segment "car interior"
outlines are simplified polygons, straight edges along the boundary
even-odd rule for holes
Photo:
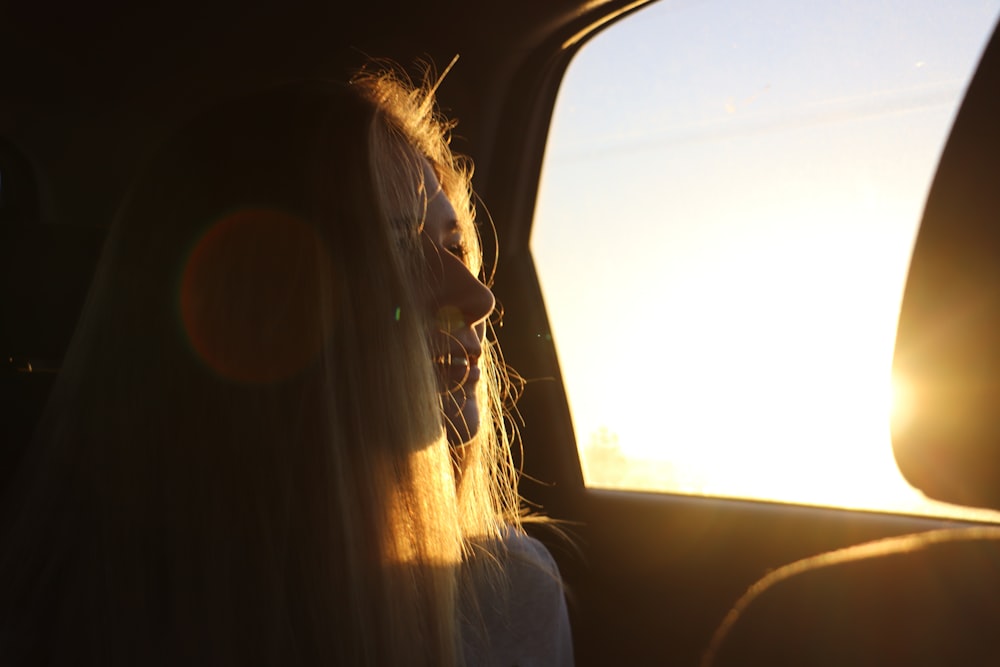
[[[1000,616],[1000,529],[988,521],[587,485],[560,363],[559,334],[554,337],[532,249],[532,228],[549,132],[562,79],[579,49],[623,20],[640,21],[647,7],[672,0],[511,0],[501,3],[359,1],[329,2],[196,3],[184,1],[143,3],[9,4],[0,11],[0,54],[5,65],[0,116],[0,490],[18,463],[70,340],[108,227],[142,158],[181,118],[232,93],[292,78],[341,77],[376,57],[411,66],[422,61],[442,70],[458,56],[437,92],[443,109],[459,119],[452,145],[476,163],[474,185],[496,230],[495,294],[504,314],[498,334],[506,362],[526,381],[516,414],[523,497],[559,523],[568,538],[539,529],[565,579],[578,665],[904,665],[998,664],[1000,649],[992,638]],[[892,370],[911,386],[908,415],[892,423],[894,455],[904,478],[928,497],[963,506],[1000,510],[1000,358],[995,339],[1000,323],[1000,42],[992,28],[941,155],[925,205],[903,297]]]

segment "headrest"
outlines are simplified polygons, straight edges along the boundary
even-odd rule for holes
[[[907,480],[929,497],[958,504],[1000,509],[1000,93],[1000,43],[995,32],[973,79],[945,149],[929,195],[913,256],[902,304],[892,372],[900,396],[892,425],[893,448],[898,466]]]
[[[30,163],[11,144],[0,139],[0,494],[36,424],[54,378],[73,333],[98,261],[106,232],[103,228],[40,223],[38,190]]]

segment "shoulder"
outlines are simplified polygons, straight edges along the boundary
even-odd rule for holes
[[[521,597],[540,597],[551,596],[555,599],[562,600],[563,596],[562,582],[556,562],[547,548],[538,540],[525,534],[511,531],[505,538],[504,543],[506,554],[505,571],[509,582],[512,595],[512,603],[518,602]]]
[[[504,667],[515,665],[522,667],[567,667],[573,664],[573,653],[569,621],[563,586],[556,563],[548,549],[539,540],[512,530],[505,536],[500,557],[503,563],[505,589],[498,595],[480,599],[480,610],[488,638],[482,648],[489,657],[470,664],[486,664]]]

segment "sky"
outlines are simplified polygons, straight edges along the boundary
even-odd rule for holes
[[[901,480],[892,458],[887,429],[893,394],[890,372],[895,329],[909,258],[928,188],[964,89],[1000,11],[1000,0],[841,2],[661,0],[603,31],[574,57],[560,91],[546,153],[531,245],[540,277],[589,483],[900,511],[937,512]],[[604,466],[591,453],[612,447],[627,462]]]

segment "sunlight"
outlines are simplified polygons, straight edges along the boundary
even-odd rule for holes
[[[890,421],[900,427],[905,427],[909,420],[912,413],[912,389],[905,379],[896,375],[891,378],[890,393]]]
[[[885,447],[891,399],[890,366],[901,287],[902,268],[889,261],[879,268],[883,275],[845,271],[838,267],[851,253],[851,240],[828,239],[817,256],[797,256],[773,238],[758,238],[755,243],[737,236],[732,243],[740,252],[698,257],[699,279],[687,284],[687,295],[664,303],[671,316],[663,334],[670,342],[660,358],[647,366],[615,368],[616,377],[606,377],[600,386],[645,386],[630,403],[633,409],[662,416],[660,420],[623,425],[621,415],[603,426],[619,434],[619,446],[624,454],[645,461],[674,461],[675,482],[685,488],[757,497],[843,499],[845,478],[880,477],[893,462]],[[812,222],[814,235],[836,227],[847,211],[838,210]],[[749,220],[738,227],[760,230],[763,222]],[[894,284],[894,290],[872,290],[872,284]],[[866,227],[888,211],[872,211]],[[872,248],[877,255],[893,256],[890,248]],[[767,221],[778,228],[795,223],[775,221],[772,214]],[[812,477],[801,472],[822,468],[826,474]],[[718,462],[727,462],[723,473]]]

